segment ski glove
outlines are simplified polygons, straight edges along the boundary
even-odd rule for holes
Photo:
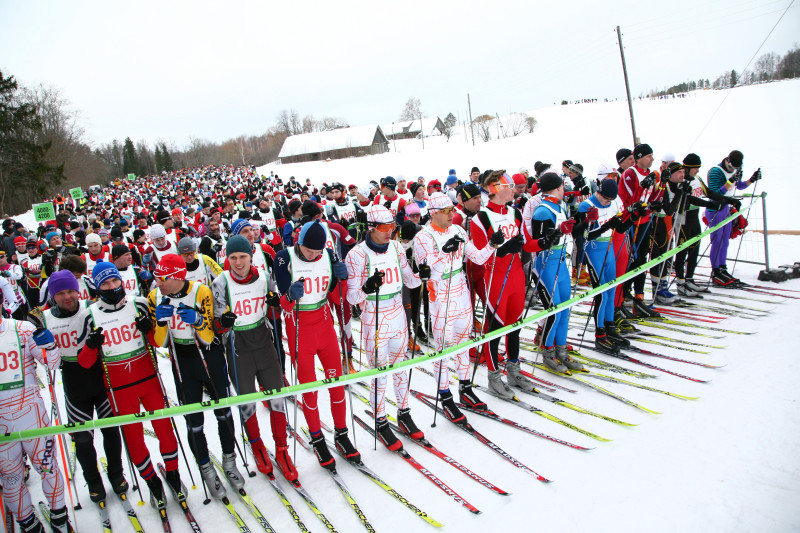
[[[342,262],[338,261],[332,264],[333,273],[336,278],[340,280],[344,280],[348,279],[348,273],[346,265]]]
[[[652,172],[646,176],[641,182],[641,187],[645,189],[649,189],[650,188],[655,184],[656,178],[656,173]]]
[[[159,325],[164,326],[170,319],[173,315],[175,311],[174,306],[169,304],[163,303],[156,307],[155,312],[155,316],[156,320]]]
[[[419,277],[422,282],[426,282],[430,279],[431,275],[431,267],[425,263],[421,263],[423,264],[418,265]]]
[[[365,211],[361,210],[356,212],[356,220],[357,222],[366,224],[367,222],[367,216]]]
[[[751,182],[755,182],[761,180],[762,176],[760,168],[753,173],[753,174],[750,179]]]
[[[499,230],[494,232],[491,236],[490,240],[490,244],[494,246],[495,247],[502,245],[505,239],[503,233]]]
[[[627,208],[633,219],[636,220],[640,217],[645,215],[647,212],[647,205],[643,202],[638,202],[633,204]]]
[[[153,254],[151,253],[145,253],[143,254],[142,263],[144,265],[148,265],[152,262]]]
[[[105,340],[105,335],[102,327],[92,330],[88,335],[85,344],[88,347],[92,349],[98,349],[104,344]]]
[[[186,304],[181,303],[177,312],[181,320],[185,323],[192,326],[197,326],[201,325],[203,320],[202,317],[195,309],[185,305]]]
[[[222,314],[219,318],[219,322],[222,327],[227,329],[233,326],[237,318],[238,318],[236,314],[230,311],[226,311],[226,312]]]
[[[37,346],[46,350],[50,350],[56,347],[55,340],[54,336],[50,330],[45,328],[40,328],[33,332],[33,339]]]
[[[287,297],[290,302],[296,301],[301,298],[304,294],[304,278],[301,279],[291,284],[287,292]]]
[[[738,199],[733,197],[724,197],[724,202],[729,205],[737,209],[737,211],[740,210],[741,206],[741,200]]]
[[[546,250],[559,243],[562,236],[562,234],[559,230],[551,229],[546,234],[546,235],[538,240],[539,247],[543,250]]]
[[[367,294],[374,294],[383,285],[383,281],[384,273],[376,269],[375,273],[370,277],[366,281],[362,287],[362,290]]]
[[[518,234],[507,241],[503,245],[498,248],[496,253],[497,257],[503,257],[507,255],[512,254],[518,253],[522,250],[523,244],[523,240],[522,236]]]
[[[271,291],[268,291],[266,298],[267,305],[271,307],[280,307],[280,295]]]
[[[441,251],[445,253],[449,253],[456,252],[459,248],[461,243],[465,242],[461,237],[457,235],[448,240],[442,247]]]
[[[652,212],[657,213],[661,211],[663,207],[663,203],[659,200],[654,200],[656,201],[650,202],[649,207]]]
[[[153,276],[149,271],[145,270],[140,270],[139,273],[139,279],[144,282],[151,281],[153,278]]]
[[[560,224],[559,229],[562,234],[571,234],[573,230],[575,223],[576,223],[574,219],[570,220],[566,220]]]
[[[135,325],[138,330],[143,334],[145,334],[152,330],[152,323],[148,315],[143,315],[138,317],[135,321]]]
[[[592,223],[593,222],[597,222],[599,219],[599,212],[597,208],[590,208],[590,209],[586,211],[586,222]]]

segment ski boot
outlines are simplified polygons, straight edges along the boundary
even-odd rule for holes
[[[404,409],[398,409],[397,416],[397,423],[401,430],[412,439],[417,440],[424,438],[424,434],[417,426],[411,417],[409,408]]]
[[[238,469],[236,463],[236,455],[233,453],[223,453],[222,458],[222,468],[227,478],[236,489],[242,489],[245,483],[244,478]]]
[[[150,491],[150,503],[155,508],[161,510],[166,508],[166,498],[162,481],[157,475],[154,475],[145,481]]]
[[[416,332],[417,337],[416,338],[418,342],[425,345],[430,346],[429,339],[421,325],[417,325]]]
[[[45,529],[37,517],[35,513],[32,513],[28,520],[24,522],[18,522],[21,529],[22,533],[45,533]]]
[[[270,475],[273,470],[272,464],[269,458],[264,445],[260,438],[250,442],[251,446],[251,450],[254,456],[257,469],[265,475]]]
[[[678,297],[669,290],[667,279],[663,278],[653,278],[652,284],[653,292],[655,296],[655,302],[661,305],[673,305],[678,302]]]
[[[201,476],[212,498],[219,500],[223,499],[227,494],[213,464],[210,460],[199,466]]]
[[[359,306],[358,305],[354,305],[350,308],[352,309],[352,317],[357,320],[360,320],[362,312]]]
[[[712,281],[718,286],[728,288],[735,288],[735,286],[741,284],[741,280],[732,276],[727,270],[727,266],[724,265],[712,270]]]
[[[619,333],[614,322],[605,322],[605,331],[608,338],[612,342],[621,348],[627,348],[631,345],[629,340],[628,340]]]
[[[346,428],[336,428],[334,435],[334,442],[337,449],[344,456],[346,460],[357,465],[361,463],[361,455],[351,442],[348,435],[348,429]]]
[[[605,328],[597,328],[595,331],[595,347],[598,351],[615,355],[619,353],[619,347],[607,334]]]
[[[114,493],[118,495],[126,493],[129,489],[129,485],[125,478],[122,469],[117,472],[113,472],[109,471],[107,475],[109,482]]]
[[[645,303],[643,294],[637,294],[633,301],[633,311],[635,316],[645,318],[659,318],[661,315],[650,306]]]
[[[422,353],[422,350],[419,344],[416,343],[411,335],[409,335],[408,346],[408,351],[412,352],[412,353],[417,355]]]
[[[555,359],[559,361],[570,370],[574,370],[583,372],[587,372],[583,365],[576,360],[569,356],[568,349],[566,345],[555,345]]]
[[[74,529],[70,524],[66,506],[56,509],[51,509],[50,514],[50,522],[53,533],[73,533]]]
[[[692,277],[687,277],[685,281],[688,288],[697,293],[711,293],[707,285],[697,283]]]
[[[392,430],[385,416],[376,420],[378,439],[391,451],[397,451],[403,447],[403,446]]]
[[[542,350],[542,355],[544,364],[549,368],[556,372],[561,373],[569,373],[567,367],[560,361],[555,357],[555,347],[547,347]]]
[[[86,479],[90,500],[96,503],[106,500],[106,491],[99,473],[98,471],[95,478],[93,473],[91,477],[89,477],[84,474],[84,478]]]
[[[310,443],[313,447],[318,460],[322,467],[330,471],[335,472],[336,465],[335,460],[331,454],[326,443],[324,436],[320,431],[316,436],[312,436]]]
[[[280,445],[276,444],[276,454],[275,452],[276,459],[279,469],[287,480],[291,482],[296,481],[298,477],[298,473],[291,459],[288,449],[288,445],[284,444]]]
[[[520,373],[520,364],[519,360],[513,361],[508,360],[505,367],[507,375],[507,379],[509,386],[519,388],[531,392],[538,392],[535,387],[533,382],[528,378]]]
[[[614,318],[614,322],[621,334],[631,334],[640,331],[628,320],[630,312],[623,306],[620,307],[615,309]]]
[[[451,391],[449,390],[439,392],[440,400],[444,412],[448,419],[457,424],[461,425],[465,425],[467,422],[466,416],[459,410],[453,398]]]
[[[472,383],[468,380],[460,380],[459,387],[459,395],[461,403],[475,409],[483,410],[487,410],[487,404],[478,398],[473,389]]]
[[[691,288],[687,283],[685,279],[677,278],[677,291],[678,295],[684,297],[689,298],[693,298],[702,299],[703,297],[696,291]]]
[[[349,353],[347,356],[343,357],[342,362],[343,369],[345,374],[352,374],[357,372],[354,366],[353,361],[352,353]]]
[[[494,371],[489,371],[488,376],[488,387],[490,391],[501,397],[509,400],[514,398],[515,396],[508,385],[502,379],[502,374],[500,370],[496,370]]]
[[[180,478],[179,470],[175,469],[176,470],[166,471],[165,476],[166,481],[177,496],[176,497],[179,502],[182,502],[186,500],[186,491],[184,486]]]

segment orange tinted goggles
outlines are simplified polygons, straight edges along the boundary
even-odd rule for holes
[[[389,232],[393,231],[396,227],[396,223],[392,222],[393,223],[380,223],[375,225],[374,227],[380,232]]]
[[[496,194],[500,191],[507,188],[513,188],[514,186],[513,180],[511,178],[507,173],[504,173],[497,182],[494,182],[487,187],[489,194]]]

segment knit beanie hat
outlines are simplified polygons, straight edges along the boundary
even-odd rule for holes
[[[619,164],[627,158],[633,153],[630,149],[624,148],[620,148],[616,153],[616,158],[617,164]]]
[[[182,254],[196,251],[197,249],[196,243],[189,237],[183,237],[178,244],[178,252]]]
[[[640,144],[634,147],[633,153],[636,160],[640,159],[648,155],[653,154],[652,148],[647,144]]]
[[[319,221],[315,221],[305,224],[302,228],[297,243],[312,250],[322,250],[325,248],[326,240],[326,233]]]
[[[733,166],[738,168],[742,166],[743,160],[743,155],[741,151],[737,150],[732,150],[728,156],[728,160]],[[49,237],[47,240],[49,241]]]
[[[448,196],[440,192],[436,192],[431,195],[429,200],[428,205],[429,210],[437,210],[448,208],[452,208],[453,204]]]
[[[699,168],[701,165],[701,160],[698,155],[693,153],[689,153],[683,160],[684,167],[689,168]]]
[[[233,235],[226,243],[226,256],[229,257],[234,253],[246,253],[252,256],[253,252],[252,246],[246,238],[240,235]]]
[[[69,290],[79,291],[79,288],[77,280],[71,271],[64,270],[53,273],[48,282],[48,292],[51,299],[60,291]]]
[[[618,197],[618,185],[616,179],[604,179],[600,185],[600,193],[605,197],[612,200]]]
[[[123,244],[118,244],[113,246],[111,252],[112,260],[115,260],[127,253],[131,253],[131,249],[127,245]]]
[[[152,240],[160,238],[165,238],[167,234],[166,233],[166,229],[160,224],[154,224],[151,228],[150,232],[150,236]]]
[[[542,192],[548,192],[556,189],[562,185],[563,181],[561,177],[557,174],[553,172],[547,172],[541,176],[538,182],[539,188]]]
[[[92,243],[101,244],[102,244],[102,241],[99,235],[95,233],[91,233],[86,236],[85,241],[87,245]]]
[[[92,270],[92,275],[95,286],[98,288],[106,281],[113,278],[122,279],[117,268],[113,263],[105,261],[97,262]]]
[[[50,240],[54,237],[59,236],[59,233],[55,232],[56,231],[52,231],[48,233],[47,232],[45,239],[45,240],[49,245]]]
[[[165,254],[159,261],[153,274],[157,277],[162,277],[172,279],[184,280],[186,276],[187,270],[186,264],[180,256],[176,254]]]
[[[320,206],[315,202],[311,200],[307,200],[302,204],[302,208],[301,208],[303,216],[311,218],[318,215],[322,213]]]
[[[464,201],[465,201],[480,195],[480,188],[476,185],[472,183],[468,183],[459,188],[458,193]]]
[[[247,220],[242,218],[239,218],[234,221],[231,226],[231,234],[235,236],[240,234],[242,230],[246,227],[251,227],[251,223]]]

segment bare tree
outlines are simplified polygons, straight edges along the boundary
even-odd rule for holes
[[[472,123],[472,128],[477,134],[479,138],[485,142],[488,142],[491,138],[490,128],[494,119],[491,115],[485,114],[475,118]]]
[[[533,133],[537,124],[536,118],[529,116],[525,119],[525,126],[528,132],[529,133]]]
[[[289,117],[290,131],[291,135],[298,135],[303,133],[303,123],[297,111],[293,109],[289,112]]]
[[[519,112],[513,112],[507,116],[504,126],[504,132],[506,136],[514,137],[524,133],[527,129],[526,121],[529,118],[527,114]]]
[[[302,118],[302,133],[309,133],[314,132],[316,128],[315,129],[316,122],[313,115],[309,114]]]
[[[773,52],[769,52],[759,57],[755,63],[753,71],[758,81],[765,81],[773,79],[775,75],[777,65],[780,59],[778,55]]]
[[[405,121],[418,119],[422,116],[421,107],[421,100],[413,97],[412,97],[407,100],[399,118],[400,121]]]
[[[319,131],[324,131],[336,129],[349,127],[348,123],[345,119],[337,117],[331,117],[327,116],[322,118],[322,119],[318,124]]]

